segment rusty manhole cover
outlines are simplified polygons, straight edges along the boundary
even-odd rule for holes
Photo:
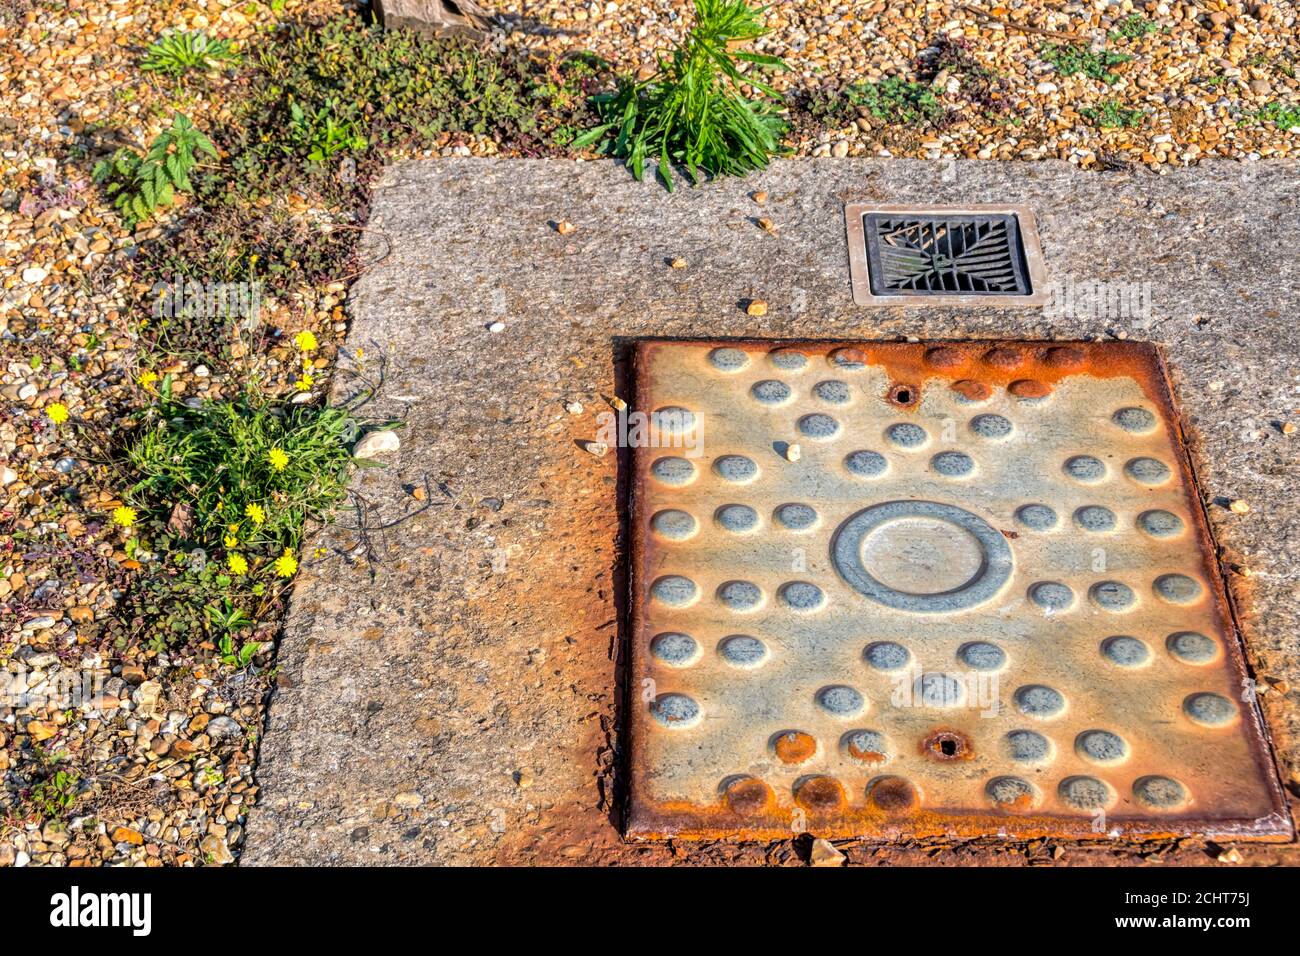
[[[634,450],[629,835],[778,838],[806,829],[820,836],[896,838],[930,835],[1287,837],[1290,827],[1157,352],[1141,344],[957,343],[943,345],[658,341],[638,346],[636,407],[650,416],[628,435]]]

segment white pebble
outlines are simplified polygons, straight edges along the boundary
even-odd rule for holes
[[[395,430],[382,430],[368,433],[357,442],[353,450],[353,456],[357,458],[368,459],[384,453],[397,451],[400,446],[400,440]]]
[[[486,327],[488,331],[495,334],[503,332],[506,326],[504,322],[498,320],[493,322]]]

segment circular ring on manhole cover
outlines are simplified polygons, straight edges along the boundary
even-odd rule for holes
[[[857,512],[838,529],[831,546],[832,561],[842,578],[859,593],[878,603],[898,610],[926,613],[944,613],[971,608],[993,597],[1010,578],[1013,566],[1012,552],[1004,536],[979,516],[955,506],[936,502],[900,500],[882,503]]]

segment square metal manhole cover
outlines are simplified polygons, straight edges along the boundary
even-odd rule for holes
[[[940,345],[657,341],[638,345],[633,444],[629,836],[781,838],[806,829],[820,836],[892,838],[949,835],[1146,837],[1185,834],[1268,839],[1288,836],[1291,829],[1157,351],[1142,344],[954,343]]]
[[[910,304],[1012,306],[1037,306],[1047,304],[1049,295],[1034,216],[1026,206],[908,207],[859,204],[847,204],[845,211],[855,303],[862,305],[905,305]]]

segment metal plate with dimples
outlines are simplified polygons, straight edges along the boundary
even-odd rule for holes
[[[1140,343],[644,341],[636,347],[636,409],[650,414],[647,439],[632,452],[631,521],[628,837],[775,839],[798,833],[887,840],[929,836],[1149,838],[1183,834],[1282,840],[1291,830],[1160,357]],[[699,444],[681,448],[669,425],[689,420]]]

